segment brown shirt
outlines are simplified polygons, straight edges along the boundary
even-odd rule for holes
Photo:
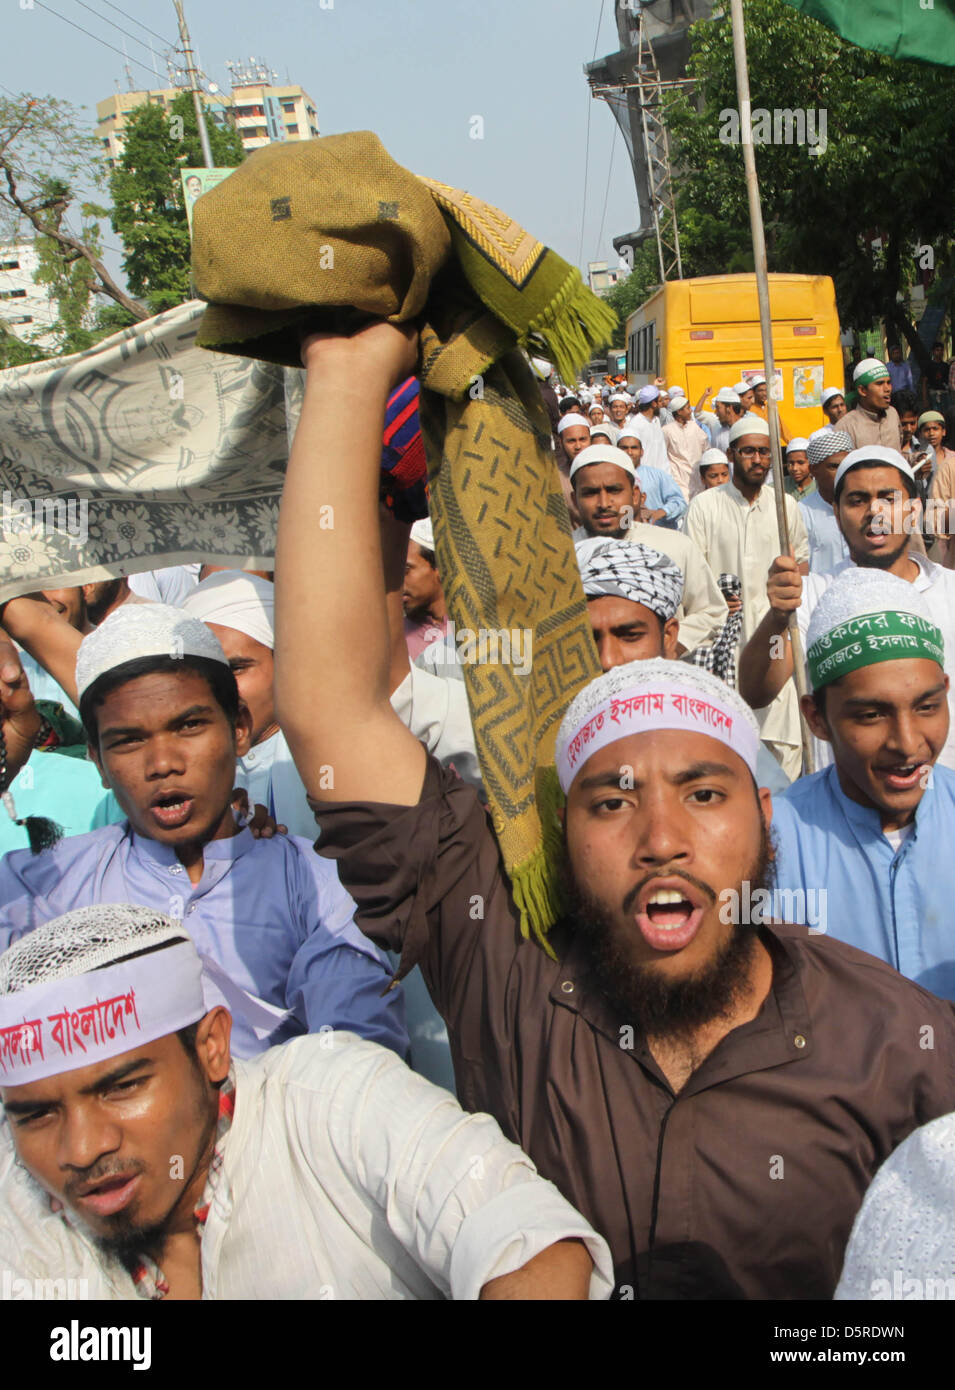
[[[848,433],[853,442],[854,449],[868,445],[880,445],[901,451],[901,427],[898,412],[890,405],[883,414],[878,414],[858,404],[854,409],[849,411],[837,422],[836,429]]]
[[[523,937],[490,824],[474,792],[430,758],[421,799],[416,807],[312,802],[320,828],[319,851],[337,860],[342,882],[358,903],[357,923],[373,939],[402,953],[401,974],[419,962],[436,1005],[447,1021],[460,1100],[467,1109],[488,1111],[608,1241],[614,1254],[619,1295],[628,1298],[830,1298],[839,1277],[845,1244],[867,1186],[881,1163],[914,1128],[955,1108],[955,1022],[951,1006],[901,977],[891,967],[836,940],[792,926],[763,931],[774,969],[772,989],[757,1018],[728,1034],[675,1096],[640,1036],[631,1037],[587,978],[586,957],[565,932],[552,936],[557,960]]]

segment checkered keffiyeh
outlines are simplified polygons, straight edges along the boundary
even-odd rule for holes
[[[200,1231],[205,1224],[220,1177],[224,1156],[224,1141],[231,1127],[235,1106],[235,1070],[230,1066],[230,1073],[219,1089],[218,1115],[214,1149],[201,1201],[194,1209],[194,1217]],[[160,1300],[168,1296],[170,1286],[156,1261],[144,1253],[129,1271],[139,1297],[151,1301]]]
[[[683,597],[684,579],[682,571],[666,556],[648,546],[619,539],[604,539],[594,537],[577,543],[575,548],[585,596],[589,599],[605,596],[615,596],[644,605],[665,622],[675,616]]]
[[[810,435],[807,447],[807,455],[810,466],[818,465],[837,452],[851,452],[854,447],[853,440],[848,433],[829,427],[824,427]]]
[[[713,643],[708,646],[698,647],[685,658],[691,664],[702,667],[718,677],[732,688],[736,688],[736,651],[741,637],[743,624],[743,610],[741,605],[737,612],[730,613]],[[741,598],[742,587],[739,577],[730,573],[721,573],[718,579],[719,587],[725,599]]]

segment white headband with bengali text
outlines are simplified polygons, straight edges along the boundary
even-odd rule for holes
[[[191,941],[182,941],[128,961],[66,979],[48,980],[0,997],[0,1086],[17,1086],[92,1065],[123,1054],[194,1023],[208,1011],[204,1000],[200,960]]]
[[[658,681],[650,685],[639,683],[608,698],[588,713],[564,747],[558,750],[557,769],[561,787],[565,795],[583,765],[594,753],[614,742],[634,734],[671,730],[705,734],[722,742],[741,757],[755,778],[759,743],[757,732],[731,706],[709,698],[676,682]]]

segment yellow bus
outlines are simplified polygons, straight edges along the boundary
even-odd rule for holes
[[[708,387],[713,391],[764,372],[755,274],[739,274],[669,281],[627,319],[627,375],[634,390],[663,376],[667,386],[681,386],[693,406]],[[844,391],[844,363],[833,281],[830,277],[775,273],[769,275],[775,375],[774,391],[786,437],[805,436],[828,422],[821,409],[821,390],[832,385]]]

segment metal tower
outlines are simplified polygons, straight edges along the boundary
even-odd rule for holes
[[[616,18],[621,50],[584,67],[592,94],[608,103],[623,134],[631,161],[641,218],[640,230],[613,239],[617,249],[640,242],[652,235],[656,238],[661,281],[683,277],[665,107],[674,93],[690,90],[694,84],[685,76],[690,47],[688,31],[692,22],[710,15],[712,0],[616,0]]]

